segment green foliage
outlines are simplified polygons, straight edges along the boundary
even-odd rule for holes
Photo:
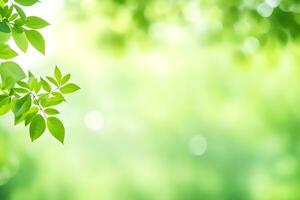
[[[112,48],[114,53],[116,49],[121,49],[138,44],[143,47],[157,41],[160,35],[163,35],[164,30],[168,31],[168,27],[175,25],[181,28],[185,28],[195,30],[195,37],[207,43],[217,43],[221,41],[233,41],[238,44],[244,43],[248,36],[263,46],[276,43],[285,44],[293,40],[298,41],[300,34],[300,5],[298,0],[217,0],[173,1],[151,0],[136,1],[130,0],[94,0],[92,6],[82,6],[79,0],[66,0],[69,14],[75,18],[77,23],[89,21],[93,24],[94,20],[98,19],[101,24],[101,28],[93,29],[98,33],[94,35],[95,44],[102,48],[105,44],[106,51]],[[103,18],[109,22],[105,24],[100,22]],[[83,23],[78,25],[83,27]],[[207,26],[202,29],[201,26]]]
[[[44,78],[39,78],[35,76],[30,72],[26,75],[22,69],[17,63],[10,61],[1,61],[0,66],[1,83],[0,86],[0,115],[4,115],[10,111],[14,114],[14,125],[22,123],[29,127],[30,137],[32,141],[36,140],[44,133],[47,128],[54,137],[62,143],[64,143],[65,131],[63,123],[57,118],[52,116],[60,114],[58,110],[53,107],[65,102],[64,94],[70,94],[80,89],[75,83],[69,83],[70,78],[70,74],[63,75],[61,71],[56,65],[53,76],[47,76]],[[0,60],[8,60],[18,56],[17,52],[9,46],[8,42],[11,38],[20,50],[26,53],[29,43],[40,53],[45,54],[45,41],[43,36],[38,30],[46,27],[50,24],[40,17],[34,16],[27,16],[22,7],[25,6],[32,6],[38,2],[38,0],[14,0],[14,2],[9,2],[6,0],[0,0]]]
[[[245,37],[249,36],[256,37],[260,42],[262,44],[277,42],[284,44],[290,41],[297,40],[300,35],[300,31],[299,27],[300,23],[300,16],[299,14],[300,10],[299,1],[295,0],[288,0],[280,1],[282,0],[265,1],[253,0],[249,1],[239,0],[232,1],[224,0],[201,0],[200,6],[211,24],[209,34],[217,37],[211,37],[215,42],[216,38],[227,39],[231,39],[235,41],[243,40]]]
[[[81,0],[64,0],[68,8],[66,13],[75,18],[74,22],[78,24],[81,28],[89,24],[94,24],[95,20],[102,25],[93,29],[94,43],[97,47],[104,48],[107,50],[112,50],[113,53],[123,53],[129,47],[135,45],[144,48],[151,44],[157,39],[154,33],[157,27],[161,27],[161,25],[172,23],[176,23],[185,24],[186,22],[183,16],[184,6],[190,3],[191,1],[180,0],[178,1],[146,0],[135,1],[131,0],[94,0],[92,6],[82,6]],[[108,22],[106,23],[100,22],[104,18]],[[163,33],[162,28],[159,33]]]

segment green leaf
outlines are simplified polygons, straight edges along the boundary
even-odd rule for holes
[[[37,114],[39,110],[39,108],[37,107],[32,107],[27,113],[25,117],[25,126],[26,126],[30,123]]]
[[[11,33],[8,33],[0,32],[0,43],[5,43],[9,41],[11,37]]]
[[[38,95],[38,100],[42,102],[43,101],[47,99],[48,97],[49,99],[50,94],[48,93],[43,93]]]
[[[55,106],[60,104],[65,100],[60,97],[51,97],[49,98],[45,98],[41,101],[41,105],[44,107],[50,107]]]
[[[0,59],[11,59],[17,56],[18,55],[15,51],[11,49],[9,45],[2,43],[0,43]]]
[[[54,72],[55,77],[58,82],[59,83],[60,83],[62,78],[62,74],[59,68],[56,66]]]
[[[1,107],[8,104],[10,101],[10,99],[8,95],[0,95],[0,107]]]
[[[36,78],[32,78],[32,79],[30,78],[28,82],[30,87],[31,92],[32,91],[35,91],[35,93],[38,93],[40,90],[42,86],[41,82]]]
[[[64,101],[65,101],[65,99],[63,95],[61,93],[57,92],[51,92],[51,94],[55,97]]]
[[[61,81],[61,85],[63,85],[69,81],[71,77],[71,76],[72,75],[68,74],[64,76]]]
[[[9,19],[9,21],[14,21],[19,15],[16,13],[14,13]]]
[[[38,0],[14,0],[15,2],[23,6],[31,6],[38,2]]]
[[[20,88],[14,88],[13,90],[18,93],[23,94],[27,94],[31,91],[26,90],[28,89]]]
[[[13,78],[9,77],[5,79],[2,77],[2,84],[3,82],[2,89],[5,90],[9,90],[13,87],[15,83],[12,79]],[[12,92],[14,91],[12,90],[11,89],[10,94],[10,95],[14,95],[12,94],[11,93]]]
[[[31,17],[27,17],[27,24],[26,22],[25,26],[32,29],[41,29],[49,25],[49,23],[43,19],[39,17],[33,16],[29,16]]]
[[[45,91],[50,92],[51,91],[51,87],[49,83],[43,79],[41,77],[41,82],[42,86]]]
[[[30,72],[32,71],[28,71],[28,80],[29,84],[34,78],[35,80],[35,76]]]
[[[16,98],[20,98],[20,96],[14,89],[13,87],[11,90],[10,88],[9,95],[9,96],[13,97],[14,96]],[[28,94],[28,93],[27,92],[27,94]]]
[[[9,96],[7,95],[0,95],[0,116],[1,116],[9,112],[11,108],[11,100]]]
[[[75,92],[81,88],[75,84],[71,83],[69,84],[68,84],[64,86],[61,88],[60,87],[60,91],[64,94],[67,94]]]
[[[7,104],[0,107],[0,116],[4,115],[10,111],[11,107],[10,103]]]
[[[16,100],[13,110],[15,117],[16,118],[20,117],[21,116],[30,110],[32,101],[30,94],[27,94],[27,95],[23,97],[20,99]]]
[[[8,18],[10,17],[14,9],[13,5],[11,5],[8,10],[5,17]]]
[[[14,5],[15,8],[17,12],[21,18],[22,20],[26,20],[26,15],[22,8],[18,7],[20,6]]]
[[[2,0],[0,0],[0,7],[3,7],[4,5],[4,1]]]
[[[27,114],[28,113],[24,113],[24,114],[17,117],[15,117],[14,124],[15,125],[17,125],[24,121]]]
[[[56,115],[60,113],[59,111],[53,108],[47,108],[46,110],[45,108],[45,113],[48,115]]]
[[[20,81],[16,83],[18,84],[18,85],[22,87],[30,90],[31,89],[29,85],[25,82],[24,81]]]
[[[49,76],[45,77],[53,84],[58,87],[59,85],[57,81],[53,78]]]
[[[0,32],[6,33],[10,33],[11,32],[10,28],[7,24],[6,22],[0,22]]]
[[[16,26],[21,27],[26,23],[26,20],[22,19],[23,18],[19,18],[14,21],[14,22]]]
[[[39,32],[35,30],[27,30],[25,31],[26,35],[26,36],[28,40],[34,48],[40,52],[40,53],[45,54],[45,41],[43,37],[40,32]]]
[[[58,118],[54,117],[49,117],[47,120],[47,125],[48,129],[53,136],[62,143],[64,143],[65,131],[65,129],[62,123]]]
[[[28,41],[25,33],[24,32],[20,32],[17,28],[13,28],[12,31],[13,38],[16,44],[19,48],[20,49],[24,52],[26,53],[26,52],[28,48]]]
[[[33,82],[32,86],[35,92],[38,93],[40,90],[42,86],[41,82],[40,82],[36,79],[37,80]]]
[[[7,62],[5,62],[0,65],[0,74],[3,82],[6,82],[11,81],[13,83],[17,82],[25,78],[26,78],[26,74],[23,71],[21,67],[17,64],[13,62],[9,61]]]
[[[30,136],[32,141],[33,141],[39,138],[44,132],[46,128],[46,123],[44,118],[40,115],[36,115],[33,119],[30,125]]]

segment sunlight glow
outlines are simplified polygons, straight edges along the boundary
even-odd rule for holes
[[[84,121],[87,128],[92,131],[98,131],[103,130],[104,126],[104,118],[101,112],[97,111],[91,111],[87,113],[84,118]]]
[[[271,16],[273,12],[273,8],[268,4],[267,3],[264,3],[260,4],[257,8],[257,12],[263,17],[267,17]]]
[[[202,137],[204,136],[198,135],[196,135],[192,137],[189,141],[188,146],[189,144],[189,149],[191,153],[197,156],[201,156],[202,155],[206,152],[207,148],[207,142],[206,138]]]

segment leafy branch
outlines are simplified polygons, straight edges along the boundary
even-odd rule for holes
[[[32,141],[36,140],[44,133],[47,128],[54,137],[64,144],[65,130],[63,123],[55,116],[61,113],[54,107],[66,101],[64,95],[72,93],[80,89],[75,83],[69,83],[71,76],[70,74],[63,75],[61,71],[56,65],[53,76],[47,76],[44,78],[38,78],[29,71],[27,76],[17,63],[10,61],[0,62],[0,74],[1,78],[0,91],[0,116],[12,111],[14,113],[14,125],[22,123],[29,127],[30,136]],[[12,1],[4,0],[0,0],[0,60],[9,60],[18,56],[18,53],[10,47],[7,43],[12,39],[20,50],[26,54],[29,44],[42,54],[45,54],[45,41],[42,35],[38,30],[46,27],[50,24],[40,17],[34,16],[27,16],[22,7],[27,6],[32,6],[38,2],[38,0],[16,0]]]

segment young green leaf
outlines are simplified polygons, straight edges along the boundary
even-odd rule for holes
[[[38,0],[14,0],[15,2],[23,6],[31,6],[38,2]]]
[[[48,22],[43,19],[39,17],[33,16],[29,16],[31,17],[27,17],[27,24],[26,22],[25,26],[32,29],[41,29],[51,24],[48,23]]]
[[[7,95],[0,95],[0,107],[1,107],[8,104],[10,100],[9,96]]]
[[[60,91],[64,94],[67,94],[75,92],[81,88],[75,84],[71,83],[69,84],[68,84],[64,86],[61,88],[60,87]]]
[[[30,94],[27,94],[27,95],[16,101],[13,110],[14,113],[16,118],[20,117],[21,116],[26,113],[26,112],[30,110],[32,101]]]
[[[50,92],[51,91],[51,87],[48,82],[41,78],[41,82],[42,86],[45,91]]]
[[[39,110],[39,108],[37,107],[32,107],[27,113],[25,117],[25,126],[26,126],[30,123],[37,114]]]
[[[31,83],[29,82],[36,78],[32,73],[31,71],[28,71],[28,82]]]
[[[54,72],[55,77],[58,83],[60,83],[62,78],[62,74],[59,68],[56,66]]]
[[[8,26],[6,22],[1,21],[0,24],[0,32],[5,33],[10,33],[11,31],[9,26]]]
[[[41,101],[41,105],[44,107],[50,107],[55,106],[60,104],[65,100],[59,97],[49,97],[51,98],[46,98]]]
[[[25,78],[26,78],[26,75],[22,69],[19,65],[13,62],[9,61],[7,62],[5,62],[0,65],[0,74],[3,82],[4,82],[8,79],[12,79],[10,80],[14,83],[20,81]]]
[[[14,13],[8,20],[9,22],[10,20],[10,22],[15,20],[19,15],[16,13]]]
[[[18,84],[18,85],[22,87],[30,90],[31,89],[29,85],[25,82],[24,81],[20,81],[16,83]]]
[[[29,92],[29,90],[22,88],[14,88],[13,90],[18,93],[23,94],[28,94]]]
[[[25,33],[24,32],[20,32],[17,28],[13,28],[12,31],[13,38],[16,44],[19,48],[21,50],[22,50],[25,54],[28,48],[28,41]]]
[[[26,36],[28,40],[34,48],[40,52],[40,53],[45,54],[45,41],[43,37],[40,32],[39,32],[35,30],[27,30],[25,31],[26,35]]]
[[[49,99],[50,94],[48,93],[41,93],[43,94],[39,94],[38,97],[38,101],[42,102],[46,100],[48,97]]]
[[[21,18],[22,20],[26,20],[26,15],[22,8],[18,7],[20,6],[14,5],[15,8],[17,12]]]
[[[0,43],[0,59],[11,59],[17,56],[18,54],[12,49],[11,49],[9,45],[2,43]]]
[[[33,119],[30,125],[30,136],[32,141],[33,141],[40,137],[44,132],[46,128],[46,123],[44,118],[40,115],[36,115]]]
[[[69,81],[71,77],[71,76],[72,75],[68,74],[64,76],[61,81],[61,85],[63,85]]]
[[[15,20],[14,23],[17,27],[22,27],[26,22],[27,21],[21,18],[19,18]]]
[[[59,92],[51,92],[51,94],[55,97],[64,101],[65,101],[65,99],[63,95]]]
[[[11,33],[5,33],[0,31],[0,43],[5,43],[9,41],[11,37]]]
[[[8,18],[11,16],[14,9],[13,5],[10,5],[10,6],[7,12],[6,13],[5,17]]]
[[[62,123],[58,118],[54,117],[49,117],[47,120],[47,125],[48,129],[53,136],[62,143],[64,143],[65,131],[65,129]]]
[[[41,90],[42,84],[43,83],[39,82],[36,78],[35,81],[32,82],[32,89],[37,93]]]
[[[12,79],[11,77],[3,78],[3,76],[1,77],[2,79],[2,89],[5,90],[10,90],[9,95],[13,95],[13,90],[11,90],[15,83]]]
[[[0,116],[7,114],[11,109],[11,106],[9,102],[8,104],[1,106],[0,107]]]
[[[59,111],[53,108],[47,108],[46,110],[45,108],[45,113],[48,115],[56,115],[60,113]]]
[[[59,86],[58,82],[52,77],[48,76],[46,78],[53,84],[58,87]]]

